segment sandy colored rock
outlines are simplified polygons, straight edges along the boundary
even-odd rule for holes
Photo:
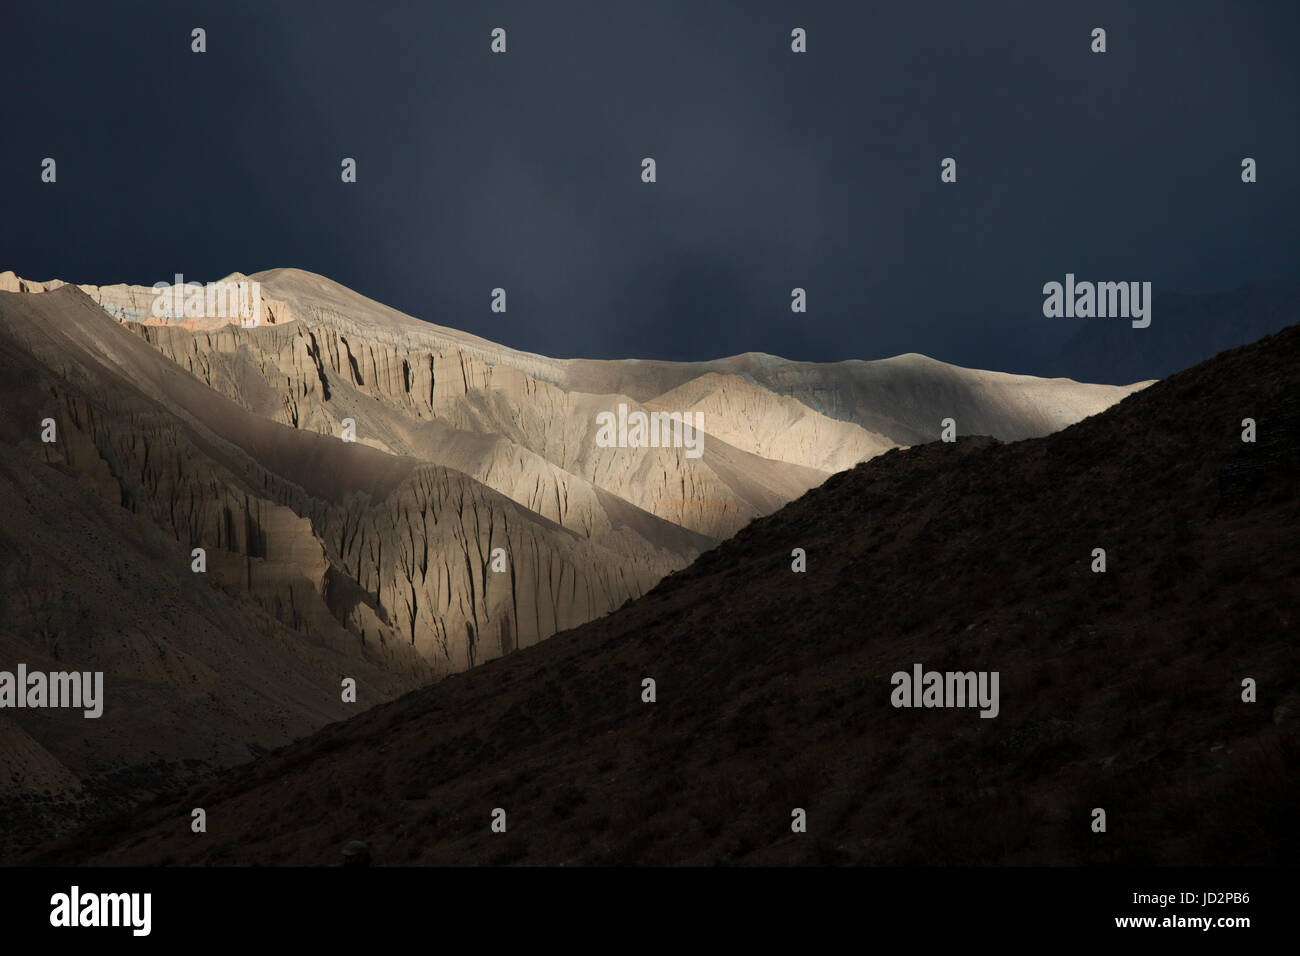
[[[5,503],[0,572],[9,600],[0,610],[0,662],[68,661],[107,674],[111,715],[95,723],[25,713],[12,737],[16,780],[53,780],[62,793],[81,780],[87,814],[132,802],[355,713],[339,699],[340,677],[355,677],[362,708],[534,644],[621,608],[728,537],[822,484],[833,473],[893,447],[932,439],[945,416],[1009,440],[1048,432],[1095,412],[1136,390],[959,369],[918,356],[823,366],[752,354],[702,363],[560,360],[518,351],[402,314],[310,272],[274,270],[245,277],[260,283],[273,320],[257,327],[150,318],[151,288],[34,283],[0,273],[0,497]],[[596,416],[624,405],[633,411],[703,412],[703,455],[693,459],[681,448],[601,448],[595,443]],[[66,819],[32,812],[11,829],[13,841]],[[206,549],[207,572],[190,571],[192,549]],[[56,421],[58,441],[40,442],[40,422]],[[341,440],[347,420],[355,424],[356,442]]]

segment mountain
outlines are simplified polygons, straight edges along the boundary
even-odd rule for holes
[[[158,352],[258,419],[338,440],[347,419],[355,423],[356,443],[399,459],[435,464],[473,479],[597,549],[600,574],[541,569],[515,555],[510,590],[481,575],[464,590],[431,584],[421,544],[418,575],[412,573],[413,553],[392,561],[397,542],[381,547],[375,530],[324,535],[341,569],[404,623],[405,636],[443,673],[466,668],[479,634],[507,626],[506,644],[518,648],[616,607],[711,545],[847,467],[893,447],[932,440],[945,417],[955,418],[958,434],[989,433],[1007,441],[1046,434],[1103,409],[1146,383],[1118,388],[962,369],[912,354],[876,362],[798,363],[754,353],[706,363],[558,360],[516,351],[398,313],[319,276],[292,269],[252,275],[281,313],[275,326],[194,330],[171,323],[125,322]],[[623,404],[634,410],[703,413],[705,454],[694,460],[678,449],[599,447],[593,440],[595,417]],[[134,301],[145,319],[143,287],[116,287],[115,302]],[[301,484],[292,460],[270,466]],[[497,656],[500,647],[477,647],[474,660]],[[101,302],[105,291],[87,286],[82,291]],[[409,552],[420,542],[404,531]]]
[[[224,280],[259,282],[264,311],[253,328],[208,315],[155,316],[149,287],[32,282],[0,273],[0,482],[4,519],[0,524],[0,669],[104,671],[107,703],[99,720],[48,710],[0,710],[0,806],[6,821],[0,853],[199,778],[435,680],[518,650],[619,608],[727,537],[863,459],[936,436],[943,418],[1011,440],[1049,432],[1099,411],[1136,390],[954,368],[920,356],[822,366],[753,353],[708,363],[560,360],[520,352],[404,315],[309,272],[278,270]],[[598,414],[630,410],[704,414],[702,455],[692,458],[684,448],[605,448],[594,440]],[[357,684],[356,702],[341,699],[345,677]],[[206,571],[192,571],[194,548],[205,549]],[[356,441],[342,440],[350,420]]]
[[[380,864],[524,863],[529,864],[1225,864],[1293,863],[1300,845],[1292,798],[1300,781],[1300,663],[1295,654],[1300,550],[1300,325],[1166,379],[1053,436],[1008,444],[983,436],[890,451],[831,478],[769,516],[760,518],[616,613],[405,696],[29,858],[30,862],[114,864],[328,864],[346,839],[368,839]],[[893,706],[894,675],[914,668],[1000,674],[1000,704],[991,720],[971,708],[916,709]],[[191,807],[206,808],[210,831],[198,839],[186,827]],[[793,809],[807,811],[807,833],[791,832]],[[1255,419],[1258,441],[1242,442],[1242,419]],[[792,549],[806,550],[807,572],[792,572]],[[507,812],[507,833],[489,829],[496,808]],[[655,680],[655,702],[644,702],[644,679]],[[1106,811],[1106,831],[1095,832],[1096,809]],[[1097,547],[1106,550],[1105,573],[1096,572]]]
[[[370,613],[361,641],[327,605],[326,597],[345,598],[311,522],[278,501],[306,497],[256,461],[250,451],[297,453],[305,466],[326,441],[259,422],[173,366],[75,289],[38,296],[0,295],[0,479],[0,669],[104,671],[106,688],[105,716],[88,720],[75,711],[0,710],[0,838],[4,846],[43,834],[280,744],[349,713],[337,690],[342,673],[358,681],[360,700],[383,700],[431,680],[435,669]],[[365,494],[383,494],[418,463],[393,460],[371,450],[330,445],[337,495],[347,486]],[[207,574],[191,572],[190,543],[208,545]],[[38,440],[47,417],[58,428],[52,444]]]

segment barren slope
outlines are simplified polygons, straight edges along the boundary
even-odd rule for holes
[[[683,558],[647,545],[645,535],[661,536],[689,555],[703,540],[619,502],[610,506],[620,525],[609,532],[639,543],[619,551],[550,522],[459,472],[276,424],[222,398],[117,323],[75,286],[38,295],[0,294],[0,491],[6,504],[0,554],[5,600],[0,609],[0,668],[104,670],[108,705],[98,721],[55,711],[5,711],[0,783],[7,797],[5,843],[21,843],[113,802],[137,798],[205,769],[234,762],[410,688],[592,618],[643,592]],[[53,800],[86,790],[85,807],[41,806],[36,795],[48,789]],[[358,681],[357,705],[340,701],[340,677]],[[207,573],[190,571],[192,547],[207,549]],[[504,572],[489,569],[493,548],[508,555]],[[57,425],[56,442],[39,440],[46,418]]]

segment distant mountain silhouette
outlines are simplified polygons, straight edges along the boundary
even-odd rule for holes
[[[1204,295],[1171,294],[1155,296],[1155,312],[1150,327],[1135,330],[1127,319],[1056,320],[1081,322],[1080,328],[1041,373],[1083,381],[1115,384],[1161,379],[1222,352],[1275,333],[1294,320],[1300,289],[1246,285],[1232,292]]]
[[[1294,864],[1300,851],[1294,796],[1300,786],[1300,658],[1295,654],[1300,584],[1300,325],[1163,380],[1054,435],[1007,444],[981,437],[890,451],[840,474],[738,533],[618,612],[377,707],[188,791],[47,849],[33,863],[328,864],[346,839],[365,838],[381,864],[662,864]],[[919,663],[928,669],[1000,673],[1000,713],[990,720],[969,709],[900,709],[891,704],[891,675]],[[209,834],[195,840],[184,823],[195,805],[208,809]],[[496,807],[509,815],[506,834],[489,830]],[[1242,419],[1255,419],[1259,441],[1242,442]],[[807,833],[791,832],[794,809],[807,811]],[[794,548],[806,550],[807,573],[791,571]],[[1094,548],[1106,549],[1106,573],[1094,571]],[[656,681],[656,702],[642,702],[645,679]],[[1257,701],[1243,701],[1244,680],[1256,682]],[[1106,832],[1094,832],[1095,810],[1106,811]]]

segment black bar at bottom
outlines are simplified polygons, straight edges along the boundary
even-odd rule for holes
[[[510,940],[535,946],[548,939],[619,949],[628,945],[686,945],[698,934],[735,944],[810,946],[837,938],[869,944],[894,939],[925,945],[946,941],[983,943],[1106,939],[1181,943],[1197,937],[1228,945],[1295,937],[1294,870],[1268,868],[1024,869],[468,869],[373,868],[350,874],[341,869],[118,869],[0,868],[0,928],[7,943],[28,939],[98,941],[235,944],[287,939],[298,945],[427,940],[430,951],[468,934],[493,950]],[[69,925],[117,920],[118,926]],[[147,936],[143,904],[148,893]]]

